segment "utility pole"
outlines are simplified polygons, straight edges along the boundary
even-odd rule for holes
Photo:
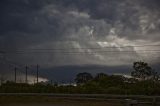
[[[37,63],[37,83],[38,83],[39,71],[39,65]]]
[[[17,80],[17,69],[16,66],[14,72],[15,70],[15,84]]]
[[[0,76],[0,86],[1,86],[3,82],[3,78],[1,74]]]
[[[51,81],[51,85],[53,85],[52,79]]]
[[[28,67],[26,65],[26,75],[25,82],[28,83],[28,73],[27,70],[28,72]]]

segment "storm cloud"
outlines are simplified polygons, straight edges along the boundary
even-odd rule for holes
[[[76,66],[81,66],[85,65],[92,66],[97,65],[109,67],[114,67],[117,71],[122,72],[123,68],[115,68],[118,67],[130,67],[134,61],[142,60],[156,66],[159,62],[160,54],[156,51],[159,50],[159,46],[148,46],[151,45],[160,45],[160,6],[160,0],[0,0],[0,50],[6,52],[0,54],[2,66],[1,72],[11,72],[3,70],[9,70],[12,68],[7,68],[12,62],[12,67],[16,64],[27,65],[39,64],[45,70],[52,69],[56,69],[53,67]],[[43,77],[50,78],[48,74]],[[138,45],[149,45],[147,46],[136,46]],[[108,69],[106,68],[106,74]]]

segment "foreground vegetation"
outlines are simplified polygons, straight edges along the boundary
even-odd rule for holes
[[[0,93],[76,93],[74,94],[81,93],[86,94],[90,93],[105,94],[119,94],[138,95],[160,95],[160,84],[159,82],[155,82],[151,80],[142,81],[138,81],[133,83],[128,82],[124,82],[124,81],[123,77],[119,76],[108,76],[106,77],[92,80],[84,84],[76,86],[56,86],[48,84],[49,85],[37,84],[33,85],[16,83],[9,82],[4,84],[0,87]]]
[[[160,87],[159,76],[157,72],[153,71],[151,67],[149,67],[147,63],[141,62],[135,62],[133,66],[134,67],[134,71],[132,73],[133,78],[126,78],[122,76],[116,75],[107,75],[103,73],[101,73],[97,74],[94,78],[90,73],[80,73],[77,75],[75,80],[77,84],[77,86],[67,85],[69,86],[59,86],[56,84],[53,85],[49,84],[45,85],[40,83],[32,85],[24,83],[19,83],[9,82],[5,83],[0,86],[0,93],[62,93],[81,94],[111,94],[140,95],[160,95]]]

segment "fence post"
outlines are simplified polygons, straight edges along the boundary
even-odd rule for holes
[[[156,97],[153,97],[152,106],[156,106]]]

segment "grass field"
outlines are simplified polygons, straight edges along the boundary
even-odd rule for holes
[[[114,102],[116,103],[112,102],[112,104],[110,101],[100,100],[95,100],[83,99],[67,98],[58,98],[54,97],[40,96],[0,96],[0,106],[124,106],[124,104],[119,102]]]
[[[72,97],[61,97],[45,96],[38,96],[40,95],[35,96],[31,96],[17,95],[18,96],[14,95],[1,95],[0,98],[0,106],[126,106],[126,102],[123,100],[105,99],[99,98],[101,99],[95,98],[86,98],[80,97],[82,98]],[[140,104],[137,106],[152,106],[151,104],[149,105],[140,105]]]

